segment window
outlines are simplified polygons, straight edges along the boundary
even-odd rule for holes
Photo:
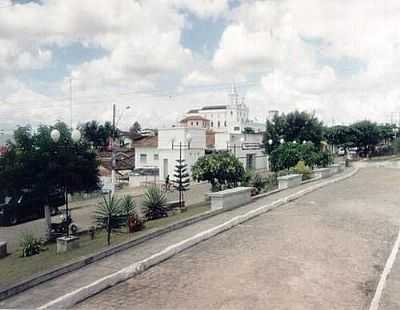
[[[196,126],[200,125],[199,124],[199,122],[196,122]]]
[[[234,127],[234,131],[240,131],[240,127],[236,126]]]
[[[154,160],[157,161],[159,160],[159,154],[154,154],[153,157]]]
[[[224,127],[227,127],[227,122],[225,120],[224,125]]]
[[[146,164],[147,162],[147,154],[140,154],[140,163]]]
[[[218,121],[218,128],[220,128],[220,121]]]
[[[213,121],[211,121],[211,127],[213,127]]]
[[[191,126],[193,126],[193,122],[191,122]]]

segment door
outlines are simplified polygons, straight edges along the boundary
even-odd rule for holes
[[[255,168],[255,154],[247,154],[246,159],[246,168],[249,170],[254,170]]]
[[[163,159],[163,176],[165,180],[166,178],[169,174],[168,159]]]

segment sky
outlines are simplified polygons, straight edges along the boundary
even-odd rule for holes
[[[250,109],[251,118],[263,122],[269,110],[278,110],[286,113],[296,109],[313,112],[328,125],[345,124],[364,119],[380,122],[398,120],[400,109],[400,2],[396,0],[331,0],[327,1],[315,0],[117,0],[0,0],[0,130],[7,132],[19,125],[51,124],[58,120],[74,125],[93,119],[101,121],[110,120],[112,116],[112,103],[117,105],[118,126],[126,130],[136,119],[145,127],[167,127],[181,118],[186,110],[206,105],[230,103],[228,94],[234,82]]]

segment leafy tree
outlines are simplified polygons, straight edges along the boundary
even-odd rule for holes
[[[187,171],[187,165],[184,159],[180,159],[176,160],[177,164],[175,166],[174,177],[175,177],[174,181],[173,179],[174,187],[179,193],[179,204],[181,211],[183,208],[184,196],[184,192],[188,190],[189,190],[190,183],[190,179],[189,174]]]
[[[243,179],[245,172],[243,165],[236,156],[228,152],[223,152],[200,157],[192,167],[192,178],[198,181],[208,181],[212,186],[212,191],[220,190],[224,188],[231,188],[236,186]]]
[[[323,123],[313,114],[305,112],[294,111],[285,115],[286,114],[275,115],[272,121],[268,120],[266,126],[266,131],[264,135],[264,142],[266,153],[270,154],[275,149],[279,147],[281,138],[285,140],[283,141],[291,142],[295,141],[301,143],[304,141],[311,142],[318,146],[323,138]],[[272,145],[269,144],[269,140],[272,140]]]
[[[332,155],[326,151],[322,151],[313,145],[311,144],[304,144],[286,143],[281,145],[271,153],[271,167],[273,171],[278,171],[288,169],[295,166],[300,161],[304,161],[305,165],[310,167],[319,166],[323,167],[328,165],[328,164],[332,163],[333,159]]]
[[[4,156],[0,158],[0,188],[12,197],[25,189],[32,189],[41,200],[47,202],[50,194],[60,190],[72,194],[78,192],[91,192],[98,189],[98,165],[95,154],[89,151],[87,143],[73,143],[71,137],[71,133],[67,126],[63,123],[57,123],[54,127],[40,126],[35,133],[29,126],[20,127],[15,131],[14,138],[15,142],[11,142],[8,150]],[[60,132],[60,139],[58,143],[53,142],[50,137],[50,133],[53,128],[57,128]]]
[[[82,125],[81,126],[82,136],[84,141],[92,145],[97,148],[107,146],[109,142],[109,140],[113,135],[113,127],[111,123],[107,121],[103,124],[99,124],[97,121],[93,120]],[[116,128],[115,137],[117,139],[120,135],[120,131]]]
[[[354,145],[355,137],[355,133],[353,129],[349,126],[338,125],[338,126],[329,127],[325,128],[324,133],[325,138],[329,144],[339,147],[342,147],[347,150],[347,148],[355,146]]]
[[[114,196],[109,198],[103,197],[104,201],[100,203],[98,207],[95,211],[95,218],[96,224],[100,227],[105,229],[107,233],[107,244],[110,245],[111,241],[111,234],[114,229],[120,229],[125,223],[126,225],[127,217],[123,213],[122,205],[122,201]]]
[[[382,139],[381,132],[377,124],[366,120],[352,124],[351,127],[354,133],[354,144],[358,149],[359,153],[368,156],[374,150],[375,146],[379,144]]]
[[[153,186],[145,190],[144,196],[143,205],[146,209],[145,214],[147,219],[151,220],[169,216],[168,215],[166,205],[167,201],[167,197],[165,193],[161,191],[158,187]]]
[[[140,134],[141,128],[141,126],[139,122],[137,121],[135,121],[131,127],[129,129],[129,137],[133,140],[135,140],[141,137],[141,132]]]

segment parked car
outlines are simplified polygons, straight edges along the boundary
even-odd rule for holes
[[[1,203],[0,201],[0,225],[14,225],[23,221],[33,220],[44,217],[44,208],[45,202],[37,193],[27,190],[13,197],[5,197]],[[55,215],[59,213],[58,207],[59,207],[65,204],[65,197],[63,192],[58,191],[48,196],[51,215]]]

